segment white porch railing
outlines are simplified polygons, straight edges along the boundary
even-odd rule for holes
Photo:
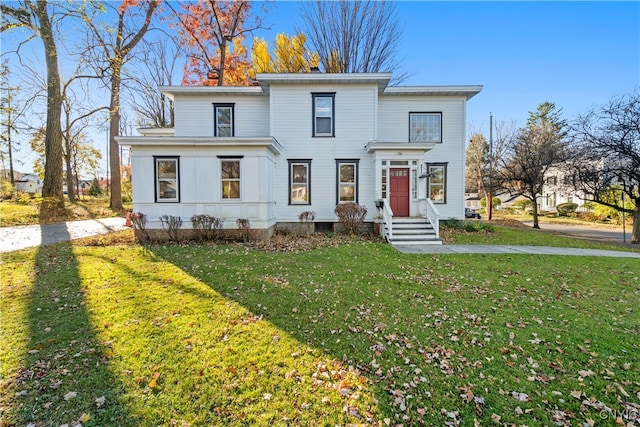
[[[390,242],[393,236],[392,222],[393,216],[393,212],[391,209],[389,201],[386,199],[382,199],[383,205],[382,212],[383,210],[383,221],[382,226],[380,230],[381,234],[386,240]]]
[[[436,207],[433,203],[431,199],[426,199],[426,217],[432,225],[434,229],[436,234],[436,238],[439,239],[439,213]]]

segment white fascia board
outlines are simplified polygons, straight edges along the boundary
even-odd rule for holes
[[[256,79],[260,84],[264,91],[268,92],[270,84],[282,84],[286,85],[299,84],[317,84],[321,85],[340,84],[376,84],[380,92],[385,89],[393,74],[389,73],[334,73],[313,72],[309,73],[260,73],[256,75]]]
[[[122,146],[141,147],[150,147],[154,146],[163,147],[203,147],[232,148],[236,149],[245,147],[248,148],[265,147],[274,154],[280,154],[284,148],[277,139],[270,137],[241,137],[235,138],[197,137],[166,137],[162,138],[140,137],[129,137],[122,136],[116,138],[117,143]]]
[[[265,94],[260,86],[159,86],[158,89],[164,95],[172,99],[177,95],[199,95],[203,96],[220,95],[246,96],[247,95],[260,96]]]
[[[381,95],[406,95],[423,96],[427,95],[460,96],[464,96],[468,100],[479,93],[483,90],[483,85],[458,85],[454,86],[399,86],[387,87]]]

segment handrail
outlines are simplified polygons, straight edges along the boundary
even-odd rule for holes
[[[439,212],[436,207],[433,203],[431,199],[427,198],[426,201],[426,217],[432,225],[435,231],[436,235],[436,239],[439,239]]]
[[[383,232],[385,237],[387,241],[391,241],[393,236],[392,222],[393,216],[393,212],[387,199],[382,199],[383,205],[383,230],[387,230]]]

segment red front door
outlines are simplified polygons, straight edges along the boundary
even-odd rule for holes
[[[394,216],[409,216],[409,168],[404,168],[402,169],[390,169],[390,206],[393,212]]]

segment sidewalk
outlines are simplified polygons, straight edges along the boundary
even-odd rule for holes
[[[64,223],[10,227],[0,227],[0,253],[66,241],[125,229],[125,218],[119,217],[113,217],[99,219],[76,221],[72,221]]]
[[[544,255],[586,256],[618,257],[623,258],[640,258],[640,253],[636,252],[629,252],[605,250],[541,246],[523,246],[501,245],[485,245],[478,244],[474,245],[393,245],[398,251],[408,254],[521,254]]]

